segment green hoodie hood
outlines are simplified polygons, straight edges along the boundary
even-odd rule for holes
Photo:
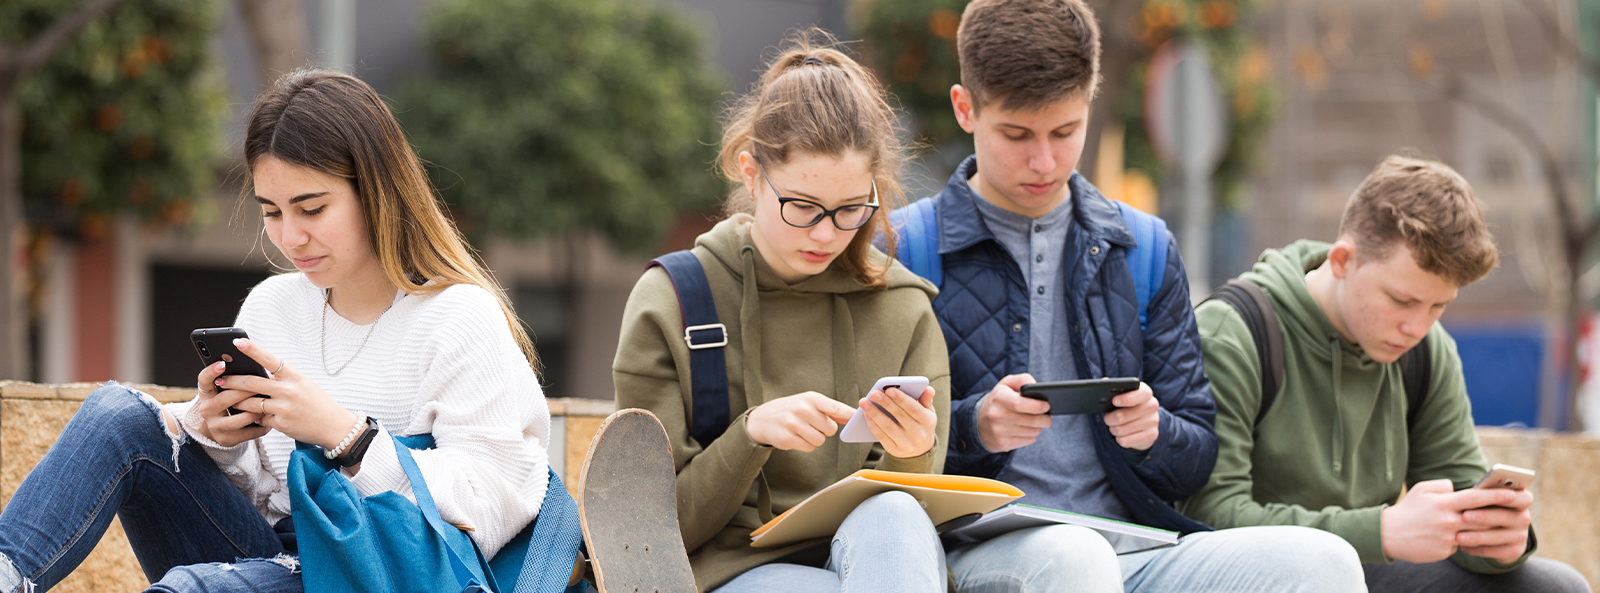
[[[1399,363],[1379,363],[1340,336],[1307,287],[1305,275],[1323,264],[1331,244],[1300,240],[1280,250],[1268,250],[1243,278],[1260,285],[1273,305],[1283,334],[1285,367],[1281,389],[1266,415],[1256,422],[1261,403],[1261,368],[1252,336],[1239,313],[1224,301],[1203,302],[1196,311],[1206,368],[1218,406],[1219,458],[1210,480],[1200,493],[1180,505],[1181,512],[1217,528],[1263,525],[1304,525],[1341,535],[1355,547],[1363,562],[1389,562],[1382,552],[1381,513],[1408,486],[1424,480],[1450,479],[1457,489],[1471,486],[1486,472],[1475,434],[1456,344],[1438,323],[1429,332],[1432,375],[1414,425],[1408,425],[1408,404]],[[1454,561],[1475,572],[1502,572],[1515,566],[1457,553]]]

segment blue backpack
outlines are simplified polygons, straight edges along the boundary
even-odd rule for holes
[[[1119,201],[1113,201],[1118,207],[1124,220],[1136,240],[1136,246],[1126,252],[1127,262],[1134,279],[1141,330],[1148,325],[1148,305],[1164,281],[1168,247],[1166,223],[1158,217],[1150,215]],[[941,287],[943,278],[942,260],[938,250],[938,221],[935,199],[925,198],[892,212],[890,221],[897,234],[896,258],[911,271]]]

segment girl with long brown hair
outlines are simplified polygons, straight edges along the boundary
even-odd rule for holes
[[[550,418],[533,365],[535,352],[503,293],[450,222],[397,122],[377,94],[357,78],[326,71],[300,71],[285,76],[258,98],[249,120],[245,145],[248,200],[259,208],[268,238],[298,271],[271,277],[250,291],[235,324],[251,336],[233,344],[269,372],[267,377],[227,374],[228,360],[200,371],[198,396],[190,402],[160,406],[150,397],[114,383],[94,392],[0,515],[0,591],[51,587],[83,560],[114,516],[119,516],[154,591],[301,591],[292,545],[287,471],[296,441],[320,447],[364,498],[391,491],[409,497],[413,489],[397,458],[394,437],[431,434],[437,447],[412,453],[444,521],[462,527],[489,558],[536,518],[546,491]]]

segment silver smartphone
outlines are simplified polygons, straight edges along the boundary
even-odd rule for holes
[[[1515,490],[1526,490],[1535,479],[1535,471],[1505,464],[1495,464],[1475,487],[1480,489],[1503,488]]]

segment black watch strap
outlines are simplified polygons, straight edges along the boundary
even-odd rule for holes
[[[351,445],[344,454],[333,460],[339,467],[350,467],[361,463],[368,448],[378,432],[378,422],[369,416],[366,419],[367,427]]]

